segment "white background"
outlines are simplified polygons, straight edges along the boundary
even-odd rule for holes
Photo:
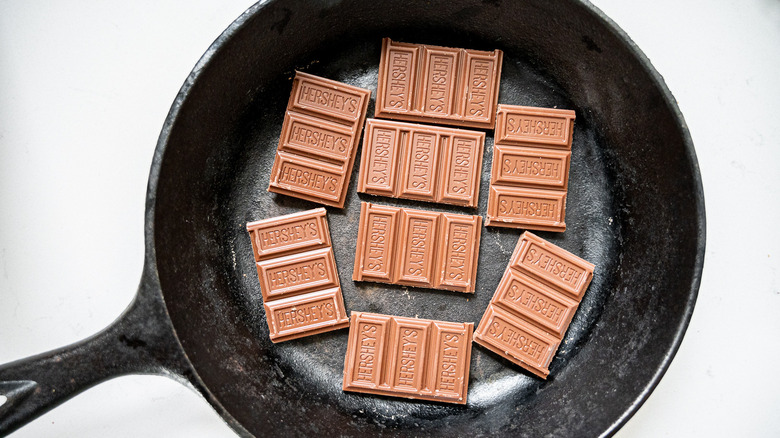
[[[159,132],[175,94],[199,57],[228,24],[250,5],[252,1],[58,1],[0,0],[0,364],[74,342],[100,330],[118,316],[131,300],[142,268],[144,199],[149,166]],[[653,62],[675,96],[690,127],[703,176],[707,213],[707,249],[703,281],[692,322],[681,348],[665,377],[639,413],[616,435],[622,438],[669,436],[780,436],[780,341],[780,262],[780,140],[780,0],[626,2],[622,0],[597,0],[596,5],[621,26]],[[233,433],[203,399],[165,377],[133,376],[115,379],[87,391],[18,431],[18,437],[72,436],[87,437],[233,437]]]

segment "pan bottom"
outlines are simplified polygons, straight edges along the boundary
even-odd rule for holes
[[[467,407],[343,393],[341,387],[347,333],[346,329],[273,345],[268,340],[268,330],[248,239],[243,235],[245,222],[317,207],[314,203],[281,195],[265,194],[291,84],[292,70],[284,72],[258,95],[244,118],[246,128],[238,139],[240,155],[235,161],[234,183],[219,204],[228,206],[223,210],[222,231],[236,245],[223,258],[226,271],[231,273],[232,294],[248,330],[258,339],[251,354],[267,358],[280,383],[298,397],[312,397],[358,419],[385,426],[425,428],[437,424],[433,421],[463,411],[471,417],[484,410],[529,403],[565,370],[568,360],[576,355],[597,320],[608,296],[610,272],[617,270],[622,222],[618,206],[620,195],[602,142],[586,111],[576,106],[562,87],[520,55],[506,50],[499,99],[502,103],[576,110],[565,233],[538,232],[540,236],[596,264],[596,274],[551,365],[551,377],[544,382],[494,354],[475,345],[473,349]],[[478,210],[356,194],[357,163],[354,167],[345,209],[328,208],[328,218],[346,309],[479,324],[480,319],[503,274],[522,229],[483,227],[475,294],[466,294],[351,281],[361,200],[424,209],[485,215],[494,137],[490,130],[486,138]],[[380,42],[378,38],[316,51],[307,64],[296,67],[307,72],[376,91]],[[473,41],[451,41],[424,41],[455,46]],[[255,373],[265,374],[268,370],[259,369],[248,372],[248,379]],[[367,113],[373,116],[373,98]]]

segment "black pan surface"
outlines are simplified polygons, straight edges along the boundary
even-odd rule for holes
[[[679,110],[660,76],[627,36],[590,4],[577,1],[517,0],[401,2],[276,0],[256,4],[234,22],[201,58],[174,102],[157,145],[149,181],[146,218],[146,261],[137,297],[125,313],[106,330],[74,345],[0,366],[0,393],[9,398],[0,408],[0,436],[9,433],[76,394],[111,377],[131,373],[162,373],[188,384],[201,393],[239,434],[301,436],[591,436],[612,434],[639,408],[665,372],[681,341],[693,310],[701,276],[705,241],[705,216],[701,180],[691,139]],[[473,348],[468,403],[464,406],[344,393],[341,389],[347,329],[273,345],[270,341],[245,222],[316,207],[313,203],[267,192],[269,176],[295,69],[375,90],[381,38],[504,52],[500,103],[573,109],[576,113],[565,232],[537,234],[597,265],[595,276],[543,382],[477,345]],[[475,210],[360,195],[355,192],[356,166],[344,209],[328,208],[328,218],[347,309],[405,316],[478,323],[502,275],[521,230],[483,228],[476,291],[474,295],[351,282],[360,201],[485,215],[493,150],[492,132],[487,133],[479,207]]]
[[[158,176],[153,175],[149,192],[154,194],[154,240],[159,277],[169,314],[185,352],[208,391],[206,395],[237,426],[259,436],[265,432],[306,434],[482,436],[500,432],[524,436],[597,435],[614,431],[644,400],[668,365],[688,324],[698,287],[704,243],[704,210],[700,179],[689,133],[667,89],[644,57],[617,28],[588,5],[577,2],[318,2],[279,1],[256,6],[234,24],[200,63],[177,102],[161,138]],[[575,109],[576,117],[565,233],[538,234],[597,265],[596,275],[552,364],[550,379],[541,381],[482,348],[474,346],[468,404],[460,406],[342,393],[341,384],[347,330],[276,344],[270,343],[245,222],[311,208],[316,204],[266,192],[269,176],[295,69],[375,90],[381,38],[387,36],[400,41],[505,51],[499,102],[503,103]],[[356,165],[345,209],[327,209],[347,309],[444,320],[478,322],[499,281],[521,231],[484,227],[475,295],[351,282],[360,200],[464,213],[470,210],[356,194]],[[488,131],[478,214],[485,214],[493,140]]]

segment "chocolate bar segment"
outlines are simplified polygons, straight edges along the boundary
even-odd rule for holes
[[[369,278],[375,281],[392,282],[394,278],[394,265],[396,261],[395,253],[396,249],[396,231],[398,227],[398,218],[400,214],[400,209],[389,207],[362,203],[355,263],[355,270],[353,274],[353,280],[358,279]]]
[[[332,248],[328,247],[283,257],[261,261],[256,263],[264,300],[274,299],[278,297],[293,295],[307,289],[319,289],[339,286]]]
[[[270,338],[275,343],[345,327],[349,324],[342,300],[341,287],[331,289],[322,290],[306,294],[265,302],[264,306],[269,325]]]
[[[485,347],[519,365],[541,378],[546,378],[549,374],[548,367],[560,343],[560,339],[555,338],[540,330],[535,326],[515,317],[498,306],[489,306],[486,311],[474,336],[474,341]]]
[[[495,138],[494,156],[491,171],[491,186],[489,192],[487,219],[486,225],[491,226],[511,227],[560,232],[565,231],[565,212],[573,130],[575,115],[574,111],[507,105],[498,105]]]
[[[477,207],[485,134],[481,132],[374,119],[366,121],[366,129],[363,144],[358,191],[367,194],[425,201],[472,207]]]
[[[438,287],[457,291],[474,292],[481,231],[481,216],[471,216],[441,213],[442,217],[442,225],[439,239],[441,251],[438,260],[439,270]]]
[[[344,305],[324,208],[312,210],[251,222],[246,225],[253,248],[271,342],[279,342],[349,326],[349,322]]]
[[[367,314],[353,311],[351,318],[352,330],[350,330],[345,365],[343,384],[345,391],[348,386],[353,387],[376,388],[385,383],[384,361],[388,342],[388,335],[391,323],[390,318],[383,315]]]
[[[538,148],[530,148],[498,144],[494,146],[493,171],[495,175],[495,184],[505,186],[516,186],[567,190],[571,153],[567,151],[546,150]]]
[[[248,223],[247,227],[254,251],[255,261],[278,257],[307,250],[330,247],[331,243],[325,212],[323,208],[305,211],[269,219]]]
[[[280,145],[280,150],[298,154],[319,157],[337,162],[344,162],[349,160],[352,151],[351,144],[353,134],[350,129],[341,124],[329,122],[327,120],[309,116],[301,113],[288,112],[289,122],[285,127],[281,137],[287,140]]]
[[[443,213],[378,205],[363,202],[361,209],[353,281],[369,281],[474,293],[481,231],[481,217],[477,216]]]
[[[594,265],[526,231],[521,236],[502,279],[474,335],[474,341],[542,378],[549,376],[549,365],[593,276]]]
[[[398,281],[417,284],[423,287],[434,287],[434,265],[429,262],[437,257],[435,244],[439,228],[439,222],[441,217],[439,213],[414,210],[401,210],[400,242],[403,246],[400,252],[398,271]]]
[[[296,72],[291,95],[288,103],[277,153],[271,172],[269,191],[341,208],[344,203],[357,147],[365,117],[371,91],[301,72]]]
[[[417,122],[438,123],[486,129],[491,129],[495,121],[495,110],[499,88],[503,51],[484,51],[395,42],[386,37],[382,43],[375,117]]]
[[[471,346],[473,327],[473,323],[457,323],[437,321],[433,321],[433,328],[431,338],[431,351],[430,355],[434,366],[428,374],[428,387],[436,393],[453,399],[462,397],[465,404],[467,390],[471,351]]]
[[[572,141],[575,112],[570,110],[520,106],[514,105],[499,105],[495,130],[495,141],[500,144],[529,145],[570,150]]]
[[[562,337],[572,318],[578,306],[578,302],[570,299],[528,276],[518,274],[513,270],[508,270],[498,287],[493,301],[509,311],[521,315],[534,322],[545,331],[557,336]]]
[[[489,190],[488,217],[487,225],[493,226],[514,227],[546,231],[565,231],[565,225],[564,221],[566,193],[559,191],[534,189],[518,188],[496,185],[492,185]]]
[[[275,184],[271,190],[278,193],[287,192],[294,192],[299,197],[330,205],[341,201],[349,176],[342,173],[343,168],[301,156],[279,151],[276,155],[273,178],[275,178]]]
[[[510,263],[510,267],[534,277],[558,290],[566,293],[578,301],[580,301],[592,278],[594,265],[557,246],[550,243],[530,233],[523,233]]]
[[[473,327],[473,323],[457,323],[357,312],[352,312],[350,331],[344,370],[343,390],[356,392],[462,404],[466,404]]]

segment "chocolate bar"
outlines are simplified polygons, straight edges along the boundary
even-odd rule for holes
[[[296,197],[339,208],[343,208],[355,157],[356,150],[365,118],[371,91],[305,73],[296,72],[284,120],[280,139],[270,178],[269,191]]]
[[[374,119],[369,119],[366,123],[358,185],[358,192],[376,195],[472,207],[477,207],[485,134],[481,132]]]
[[[380,62],[375,117],[429,123],[438,123],[486,129],[493,129],[503,55],[502,50],[484,51],[395,42],[385,37],[382,42],[382,52]]]
[[[419,210],[378,205],[364,202],[361,207],[353,280],[378,282],[474,293],[481,231],[481,217]]]
[[[247,223],[247,227],[252,245],[269,328],[269,336],[272,342],[279,342],[345,327],[349,324],[344,305],[324,207],[312,210]]]
[[[448,322],[357,312],[352,312],[350,330],[344,369],[343,390],[356,392],[461,404],[466,404],[470,361],[473,324]]]
[[[502,279],[474,335],[474,341],[542,378],[549,376],[549,366],[593,276],[594,265],[526,231],[521,236]]]
[[[573,129],[575,113],[569,110],[551,109],[506,105],[498,105],[495,135],[494,157],[492,165],[486,225],[561,232],[565,230],[565,213]]]

